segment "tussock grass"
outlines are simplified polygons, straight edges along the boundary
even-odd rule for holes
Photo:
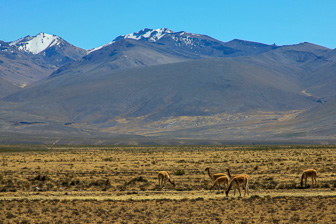
[[[303,197],[252,197],[247,199],[243,198],[238,198],[227,200],[204,200],[203,198],[176,200],[164,199],[136,201],[137,200],[116,201],[104,200],[106,201],[92,200],[24,200],[0,201],[0,219],[10,223],[34,223],[37,221],[40,223],[104,223],[253,223],[294,223],[298,222],[307,223],[332,223],[336,222],[334,205],[336,198],[332,197],[321,198],[317,197],[307,199]],[[244,214],[242,217],[236,214]]]
[[[1,145],[0,150],[3,158],[0,191],[30,191],[38,186],[42,190],[59,190],[61,186],[63,190],[98,190],[102,189],[114,191],[119,189],[126,183],[137,176],[141,176],[148,180],[147,185],[140,188],[143,190],[155,188],[157,171],[167,170],[180,185],[190,190],[199,190],[206,189],[208,179],[204,171],[204,167],[210,166],[214,172],[224,172],[228,166],[233,174],[246,173],[251,176],[250,185],[251,189],[295,189],[299,187],[299,180],[302,170],[309,168],[316,168],[319,174],[317,188],[335,188],[336,183],[332,177],[335,166],[335,146],[301,146],[297,145],[271,146],[148,146],[65,146]],[[133,184],[130,190],[138,190],[139,186]],[[104,184],[108,178],[110,182],[108,185]]]
[[[208,198],[215,198],[213,202],[223,209],[223,199],[228,205],[223,211],[231,211],[230,207],[235,205],[233,201],[241,203],[248,207],[251,201],[257,203],[257,207],[251,209],[256,212],[247,214],[256,222],[277,222],[283,220],[287,222],[319,221],[317,212],[308,217],[294,216],[295,212],[299,211],[306,200],[316,200],[307,197],[310,192],[335,192],[336,146],[299,145],[245,146],[98,146],[57,146],[35,145],[0,145],[0,197],[4,198],[8,195],[61,195],[68,198],[75,192],[84,195],[88,193],[101,194],[127,195],[135,198],[145,194],[150,197],[158,192],[167,199],[179,198],[171,202],[179,206],[175,209],[190,208],[186,213],[193,214],[199,208],[193,206],[210,206]],[[71,220],[75,217],[84,216],[83,221],[97,220],[109,213],[117,220],[123,212],[129,210],[128,205],[139,202],[133,199],[114,210],[107,210],[106,206],[115,205],[106,201],[76,201],[80,204],[91,206],[97,206],[102,209],[98,211],[93,208],[89,213],[79,209],[75,210],[75,206],[67,201],[25,201],[21,211],[25,214],[31,213],[33,218],[46,214],[64,214],[67,208],[70,212],[64,215],[64,221]],[[230,168],[232,175],[244,173],[249,175],[250,196],[246,198],[233,197],[231,191],[228,199],[223,194],[207,191],[213,183],[205,171],[205,167],[211,167],[211,173],[226,172],[226,168]],[[216,209],[213,218],[206,218],[205,212],[201,214],[202,219],[198,220],[191,217],[185,219],[177,215],[172,215],[172,220],[190,222],[230,222],[235,216],[231,213],[227,214]],[[300,179],[302,171],[311,167],[318,171],[317,185],[312,186],[308,178],[308,188],[300,188]],[[19,219],[19,203],[14,201],[5,206],[2,210],[0,219],[5,218],[14,222]],[[167,171],[176,183],[176,189],[168,182],[162,190],[158,188],[157,173],[162,170]],[[142,208],[132,209],[132,216],[150,212],[149,207],[156,201],[152,199],[138,204]],[[336,215],[336,210],[330,206],[330,202],[335,202],[334,198],[327,198],[323,196],[322,200],[326,205],[318,204],[332,214]],[[283,218],[284,214],[271,205],[272,202],[292,213]],[[276,199],[264,197],[264,195],[275,195],[284,193],[291,197],[280,196]],[[21,217],[24,222],[31,223],[35,220],[27,215]],[[148,214],[151,221],[157,220],[162,221],[153,212]],[[196,194],[192,200],[180,200],[186,195]],[[299,195],[304,195],[299,199],[300,203],[291,198]],[[170,202],[165,200],[161,202],[168,206]],[[33,205],[45,208],[44,212]],[[209,207],[204,211],[214,213]],[[290,203],[294,203],[293,207],[285,207]],[[332,221],[326,215],[323,220]],[[275,214],[272,219],[267,212]],[[161,210],[167,207],[156,207]],[[122,221],[128,220],[126,215]],[[29,211],[28,204],[32,206]]]

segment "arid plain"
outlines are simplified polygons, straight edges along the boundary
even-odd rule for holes
[[[0,205],[0,223],[258,223],[262,222],[269,223],[336,223],[336,185],[335,170],[336,146],[299,145],[269,146],[67,146],[25,145],[0,145],[0,152]],[[226,168],[230,168],[232,174],[247,173],[250,177],[249,184],[250,194],[245,197],[242,189],[242,198],[230,191],[228,198],[222,192],[208,190],[213,184],[205,169],[210,166],[212,173],[226,172]],[[318,170],[317,184],[313,186],[309,178],[307,188],[300,187],[302,171],[310,168]],[[176,188],[168,182],[162,189],[158,184],[158,172],[163,170],[167,171],[176,184]]]

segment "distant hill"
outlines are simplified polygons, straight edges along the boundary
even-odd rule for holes
[[[17,92],[20,88],[1,78],[0,79],[0,98],[1,98],[12,93]]]
[[[138,32],[119,36],[109,43],[95,49],[90,50],[89,52],[95,51],[107,46],[117,43],[118,41],[127,39],[132,40],[145,41],[150,43],[154,43],[165,46],[165,51],[169,50],[176,53],[185,53],[187,52],[197,58],[206,56],[215,57],[233,56],[252,55],[258,54],[277,48],[277,45],[269,45],[236,39],[226,43],[215,39],[206,35],[196,34],[182,31],[178,32],[175,32],[166,28],[160,29],[150,29],[146,28]]]
[[[18,74],[19,69],[14,69],[17,64],[24,66],[19,56],[26,57],[36,55],[45,63],[58,68],[47,77],[43,74],[36,82],[19,89],[10,89],[2,94],[0,121],[1,131],[9,137],[18,133],[28,136],[48,136],[48,138],[73,138],[80,142],[80,136],[87,138],[103,138],[142,139],[195,139],[208,141],[281,142],[303,142],[336,139],[333,126],[336,91],[334,87],[336,63],[335,50],[308,43],[284,46],[269,45],[235,39],[228,42],[222,42],[208,36],[183,32],[174,32],[168,29],[144,29],[136,33],[119,36],[109,43],[86,53],[76,48],[70,48],[75,56],[71,59],[64,49],[56,54],[70,59],[63,65],[48,61],[57,61],[56,56],[42,59],[54,47],[61,45],[54,42],[60,39],[56,36],[38,35],[48,39],[49,48],[37,50],[31,48],[31,37],[23,39],[11,44],[4,43],[2,57],[6,68],[12,67]],[[35,62],[27,59],[31,65],[26,67],[39,69]],[[4,55],[10,49],[18,55]]]
[[[254,55],[269,51],[278,47],[240,40],[235,40],[225,43],[212,38],[205,35],[201,35],[184,32],[176,32],[166,29],[159,29],[155,30],[145,29],[136,33],[120,36],[108,44],[89,51],[91,53],[78,60],[68,64],[54,72],[51,76],[61,75],[67,73],[84,73],[92,70],[105,72],[106,71],[136,67],[148,66],[172,63],[211,57],[235,57],[245,55]]]
[[[289,127],[298,131],[305,132],[311,137],[318,136],[320,139],[328,141],[329,140],[335,139],[336,135],[336,109],[335,111],[336,105],[336,100],[335,98],[321,105],[319,105],[305,111],[294,118],[293,118],[281,125],[283,127]]]
[[[222,112],[237,112],[253,110],[284,110],[304,108],[316,104],[312,98],[300,93],[300,87],[282,78],[280,72],[275,73],[267,67],[257,66],[229,58],[216,59],[202,59],[170,64],[137,68],[118,71],[97,72],[95,70],[79,75],[64,75],[51,78],[36,86],[28,88],[6,97],[7,100],[19,102],[30,102],[34,105],[39,102],[45,106],[58,103],[62,110],[66,109],[65,105],[69,105],[68,109],[74,113],[70,116],[84,119],[83,114],[90,117],[99,112],[99,119],[105,115],[105,121],[116,116],[146,116],[159,113],[158,117],[171,115],[182,116],[215,114]],[[25,104],[24,108],[31,107]]]

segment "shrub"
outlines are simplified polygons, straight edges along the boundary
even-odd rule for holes
[[[47,175],[42,175],[40,174],[34,178],[34,180],[45,181],[50,180],[50,177]]]
[[[175,175],[184,175],[185,173],[185,171],[183,170],[176,170],[175,173]]]
[[[110,162],[115,161],[115,159],[111,157],[106,157],[108,158],[104,158],[103,161]]]

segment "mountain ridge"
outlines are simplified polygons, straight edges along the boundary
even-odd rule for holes
[[[72,67],[87,65],[92,62],[92,66],[87,70],[100,69],[99,67],[107,67],[116,69],[120,69],[140,66],[145,66],[179,62],[187,60],[191,60],[210,57],[235,57],[260,54],[277,48],[277,46],[269,45],[246,41],[239,40],[239,46],[231,41],[227,43],[217,40],[206,35],[188,33],[183,31],[175,32],[166,28],[161,29],[144,29],[135,33],[119,36],[109,43],[88,52],[89,54],[78,60],[66,65],[53,73],[51,77],[62,74],[64,70],[77,74],[78,70],[71,71]],[[144,47],[143,50],[132,51],[132,48],[138,48]],[[150,48],[151,52],[146,52]],[[151,55],[155,57],[148,57]],[[97,64],[99,61],[99,66]]]
[[[10,82],[15,85],[23,87],[40,80],[50,75],[53,71],[67,63],[78,59],[87,54],[86,50],[77,47],[69,43],[58,36],[47,34],[42,32],[34,36],[27,36],[11,42],[0,42],[0,60],[5,63],[0,63],[0,77]]]
[[[105,45],[78,58],[61,65],[57,63],[48,75],[44,75],[40,80],[21,89],[14,88],[7,93],[2,93],[0,117],[0,126],[4,133],[57,136],[85,136],[95,138],[101,136],[107,137],[126,136],[138,138],[148,138],[232,140],[237,141],[245,139],[275,141],[317,141],[326,139],[323,135],[336,140],[335,131],[329,121],[335,117],[333,111],[336,92],[333,84],[336,72],[336,51],[325,47],[305,42],[300,44],[279,46],[235,39],[228,42],[222,42],[206,35],[194,34],[182,31],[176,32],[166,29],[144,29],[132,34],[118,36],[113,43]],[[49,56],[48,49],[37,54],[23,52],[5,42],[0,42],[0,72],[3,64],[17,72],[14,62],[19,62],[35,54],[37,62],[31,63],[38,69],[38,63],[51,66],[45,56]],[[50,49],[59,46],[55,43]]]
[[[60,43],[60,37],[56,36],[57,35],[52,35],[41,32],[35,36],[33,36],[33,37],[29,35],[25,37],[15,41],[9,43],[10,46],[14,46],[18,48],[18,50],[23,51],[34,54],[38,54],[50,47],[54,45],[59,45]]]

